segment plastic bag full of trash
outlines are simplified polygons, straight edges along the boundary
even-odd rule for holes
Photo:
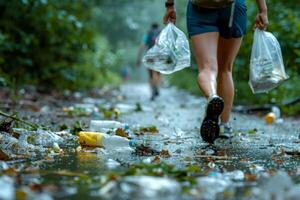
[[[250,66],[250,70],[249,83],[250,87],[254,93],[260,93],[267,92],[276,87],[283,81],[289,78],[285,72],[282,55],[279,43],[273,34],[259,29],[256,29],[254,33],[254,37],[251,55]]]
[[[190,53],[189,44],[185,34],[172,23],[169,23],[161,32],[157,38],[154,46],[147,51],[142,60],[143,63],[146,67],[164,74],[169,74],[190,66]]]

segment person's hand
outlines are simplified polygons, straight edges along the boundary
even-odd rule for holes
[[[166,12],[163,19],[164,24],[167,24],[169,22],[173,22],[175,25],[176,21],[176,12],[174,7],[168,7],[166,10]]]
[[[254,29],[257,28],[261,29],[262,30],[266,30],[269,23],[268,18],[267,12],[261,12],[259,13],[258,13],[255,20]]]

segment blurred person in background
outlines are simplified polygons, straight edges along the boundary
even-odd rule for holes
[[[159,24],[157,23],[152,23],[150,29],[146,35],[144,35],[142,43],[140,46],[138,54],[137,63],[137,64],[139,67],[141,63],[141,59],[146,50],[148,50],[154,46],[155,44],[156,39],[160,32]],[[161,77],[160,73],[151,69],[148,69],[149,77],[149,81],[151,89],[151,99],[152,101],[156,99],[155,98],[159,96],[159,86],[161,81]]]

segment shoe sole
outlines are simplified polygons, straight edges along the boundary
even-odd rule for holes
[[[215,139],[219,137],[220,130],[219,123],[219,117],[221,114],[223,110],[224,106],[224,101],[219,97],[215,97],[208,103],[206,111],[206,115],[203,121],[201,126],[200,131],[201,136],[204,141],[209,143],[213,143]]]

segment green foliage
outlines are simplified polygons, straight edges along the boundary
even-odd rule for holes
[[[76,121],[73,125],[70,132],[74,135],[78,135],[79,132],[84,130],[83,127],[82,123],[80,121]]]
[[[170,83],[177,86],[182,89],[186,90],[195,95],[200,95],[201,93],[197,83],[197,70],[193,70],[194,69],[190,68],[174,73],[169,77]]]
[[[107,67],[100,70],[92,64],[90,64],[90,57],[100,58],[95,53],[95,37],[96,33],[90,23],[92,7],[101,1],[97,0],[79,0],[75,2],[70,0],[61,1],[59,0],[13,0],[9,1],[0,1],[0,75],[12,86],[17,86],[21,84],[35,84],[43,88],[57,88],[61,89],[66,88],[74,89],[80,87],[85,87],[102,83],[113,76],[108,72]],[[102,49],[103,53],[102,57],[110,56],[111,52],[106,44],[107,50]],[[102,76],[103,73],[110,74]]]

